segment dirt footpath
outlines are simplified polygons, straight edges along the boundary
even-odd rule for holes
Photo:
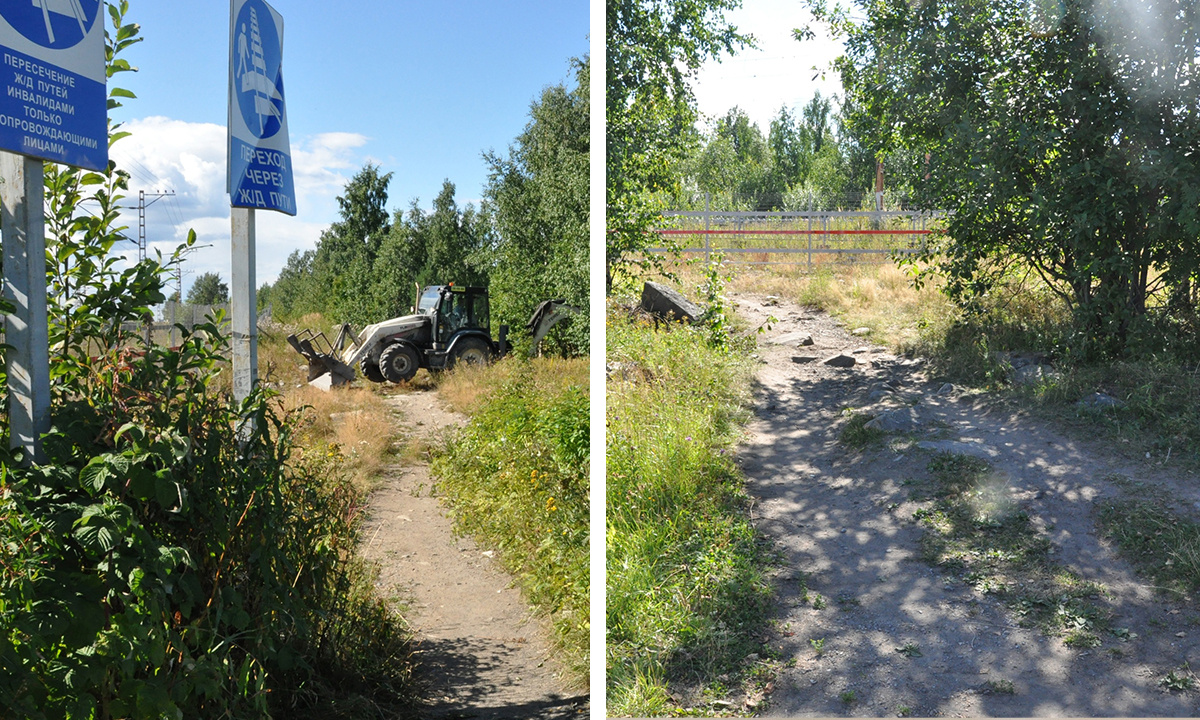
[[[783,554],[785,568],[776,579],[779,602],[769,643],[780,650],[785,664],[770,689],[766,714],[773,716],[1194,716],[1200,713],[1200,692],[1167,692],[1158,679],[1186,665],[1200,671],[1200,610],[1194,600],[1167,601],[1119,559],[1095,528],[1094,508],[1122,492],[1115,474],[1194,513],[1200,505],[1200,482],[1174,477],[1153,464],[1117,460],[1104,449],[1069,439],[994,401],[929,379],[918,360],[899,358],[862,340],[824,313],[757,295],[735,296],[743,319],[757,327],[772,316],[778,320],[760,341],[756,414],[739,455],[754,499],[753,520]],[[1053,561],[1106,588],[1099,601],[1129,635],[1101,634],[1101,645],[1083,650],[1019,625],[1017,612],[950,573],[922,561],[918,542],[924,530],[912,517],[916,506],[905,481],[924,474],[934,452],[964,453],[987,459],[1009,499],[1032,517],[1032,524],[1052,542]],[[837,442],[849,407],[875,413],[910,406],[899,419],[916,421],[881,448],[858,452]],[[841,353],[855,359],[853,367],[832,367],[823,361]]]
[[[552,656],[547,637],[491,551],[479,547],[472,539],[455,536],[438,498],[431,495],[429,467],[422,462],[392,468],[382,487],[372,495],[364,534],[364,555],[381,563],[380,585],[385,595],[408,600],[404,614],[419,641],[417,678],[427,689],[428,706],[423,718],[527,719],[561,720],[587,717],[587,698],[566,690],[561,680],[561,668]],[[406,432],[430,442],[466,419],[445,409],[433,391],[418,391],[389,397]]]

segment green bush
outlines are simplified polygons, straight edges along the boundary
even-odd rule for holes
[[[123,237],[117,223],[128,176],[111,164],[103,174],[47,165],[45,179],[52,430],[43,437],[44,458],[37,464],[11,450],[7,414],[0,421],[0,668],[0,715],[27,718],[220,718],[395,715],[410,706],[408,646],[398,617],[374,595],[372,570],[355,557],[362,498],[340,472],[337,450],[299,451],[291,441],[300,418],[276,413],[268,396],[257,392],[238,405],[219,389],[220,364],[229,350],[217,319],[186,334],[178,351],[148,345],[122,327],[147,322],[172,270],[152,258],[122,270],[112,249]],[[130,68],[114,56],[137,39],[137,25],[122,24],[128,3],[109,3],[109,75]],[[110,109],[132,93],[110,86]],[[0,372],[1,402],[8,403],[7,378]],[[182,251],[196,242],[192,232]]]
[[[7,671],[0,683],[0,705],[27,717],[249,717],[314,709],[343,692],[370,694],[393,682],[392,702],[403,702],[408,653],[397,620],[371,593],[370,571],[355,558],[361,498],[336,470],[336,453],[297,455],[290,444],[296,417],[279,418],[260,394],[237,406],[209,389],[221,339],[214,324],[187,338],[177,353],[149,346],[137,360],[121,348],[96,358],[76,359],[55,406],[55,428],[45,437],[46,463],[25,468],[7,451],[2,458],[0,613],[0,649]],[[372,654],[398,662],[391,678],[365,663]]]
[[[749,366],[744,355],[712,344],[708,329],[674,325],[663,331],[610,310],[607,338],[610,369],[607,417],[607,593],[608,703],[614,714],[653,715],[667,711],[665,684],[683,678],[704,682],[732,670],[748,653],[763,650],[757,641],[769,593],[762,574],[765,555],[746,513],[747,497],[731,454],[748,398]]]
[[[557,641],[566,652],[569,665],[581,681],[587,674],[589,631],[589,402],[586,360],[512,361],[520,363],[492,389],[469,423],[436,453],[432,466],[438,489],[451,503],[457,528],[497,547],[504,566],[518,578],[528,600],[553,620]]]

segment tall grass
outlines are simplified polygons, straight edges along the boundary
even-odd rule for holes
[[[763,650],[754,639],[763,620],[769,592],[762,574],[764,555],[747,515],[747,497],[731,454],[746,410],[750,369],[744,354],[711,347],[706,331],[677,325],[662,330],[610,308],[607,355],[609,361],[607,452],[607,627],[608,708],[613,715],[660,715],[672,709],[668,683],[707,683],[735,668],[748,653]]]
[[[433,467],[438,489],[450,502],[456,527],[497,548],[503,565],[518,579],[527,599],[550,619],[574,681],[585,683],[588,665],[589,611],[589,474],[589,407],[587,359],[540,359],[525,361],[513,358],[490,367],[452,372],[441,382],[456,404],[466,402],[475,410],[468,424],[435,453]]]

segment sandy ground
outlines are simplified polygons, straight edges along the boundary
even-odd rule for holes
[[[770,642],[795,664],[782,669],[771,687],[765,715],[777,716],[1189,716],[1200,715],[1200,692],[1167,692],[1157,680],[1186,664],[1200,671],[1200,611],[1194,598],[1166,600],[1120,560],[1095,528],[1094,507],[1122,491],[1110,479],[1116,472],[1192,514],[1200,507],[1200,484],[1193,475],[1178,477],[1153,462],[1122,459],[1102,447],[1066,437],[988,397],[964,393],[926,375],[919,360],[899,358],[856,337],[825,313],[758,296],[740,295],[738,312],[755,327],[771,316],[779,320],[761,340],[755,414],[739,456],[754,500],[753,520],[785,557],[785,568],[775,579],[779,600]],[[1102,646],[1081,651],[1019,624],[1013,610],[919,558],[918,540],[924,530],[911,518],[915,507],[903,482],[924,472],[934,448],[984,456],[1007,485],[1006,491],[1053,543],[1053,559],[1108,589],[1101,601],[1114,615],[1113,624],[1135,634],[1127,641],[1105,633]],[[836,442],[846,420],[842,409],[872,407],[871,393],[886,381],[904,403],[914,403],[922,425],[904,442],[860,453]],[[821,611],[800,600],[800,582],[829,601]],[[821,361],[840,352],[854,356],[854,368],[834,368]],[[922,655],[911,658],[895,650],[914,642]],[[824,653],[818,656],[809,641],[824,638]],[[804,334],[812,334],[813,346],[797,344]]]
[[[428,705],[424,718],[475,718],[479,720],[585,718],[588,713],[588,698],[566,688],[546,634],[490,550],[479,547],[472,539],[456,536],[438,498],[431,495],[431,480],[426,463],[391,467],[380,489],[372,495],[364,534],[364,555],[381,563],[380,584],[385,595],[403,597],[409,602],[404,614],[419,643],[417,679],[427,688]],[[466,419],[446,409],[431,390],[394,395],[389,398],[405,431],[431,440]]]

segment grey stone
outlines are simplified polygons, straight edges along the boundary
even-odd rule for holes
[[[903,407],[882,412],[864,425],[866,428],[877,429],[886,432],[909,432],[920,426],[921,421],[914,407]]]
[[[853,367],[857,361],[853,356],[840,353],[840,354],[832,356],[823,361],[824,364],[833,367],[846,368]]]
[[[896,388],[887,383],[880,383],[871,387],[868,396],[868,400],[873,403],[879,401],[885,397],[896,393]]]
[[[851,334],[855,336],[865,336],[871,334],[871,329],[868,327],[859,327],[852,330]]]
[[[1078,401],[1077,406],[1081,408],[1102,410],[1110,408],[1118,408],[1123,407],[1125,403],[1119,399],[1102,392],[1096,392]]]
[[[948,395],[954,392],[955,386],[951,383],[947,382],[942,384],[936,392],[935,395],[939,396],[943,396]]]
[[[805,364],[814,362],[820,359],[814,356],[793,356],[791,359],[793,363],[801,364]]]
[[[778,306],[779,302],[779,296],[766,296],[761,304],[764,306]]]
[[[690,323],[694,323],[703,315],[703,310],[697,305],[688,300],[681,294],[675,290],[665,285],[647,280],[644,285],[642,293],[640,306],[647,312],[659,317],[670,321],[685,320]]]
[[[812,336],[808,333],[797,331],[780,335],[769,341],[773,344],[780,345],[804,346],[813,345]]]
[[[995,448],[984,444],[980,441],[971,439],[962,440],[945,440],[923,441],[916,443],[916,447],[930,451],[972,456],[984,459],[991,459],[999,456],[999,451]]]
[[[1049,365],[1039,364],[1029,364],[1014,369],[1012,376],[1012,382],[1016,385],[1031,385],[1054,381],[1058,380],[1061,376],[1058,372],[1054,371]]]

